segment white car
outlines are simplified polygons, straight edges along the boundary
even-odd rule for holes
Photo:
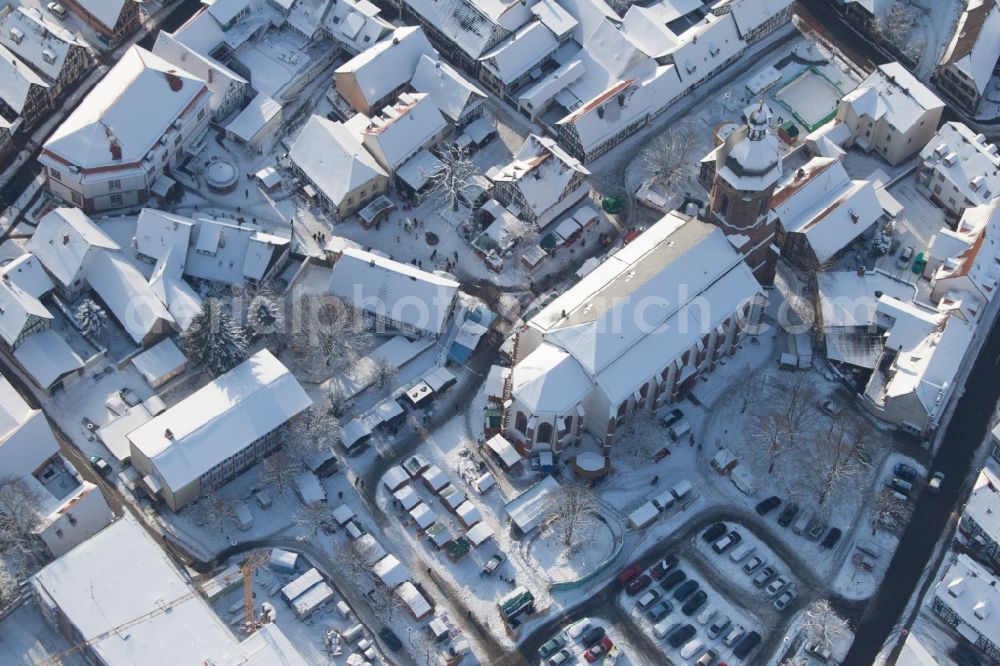
[[[575,641],[591,628],[593,622],[588,618],[583,618],[567,628],[566,633],[569,638]]]
[[[717,607],[713,604],[709,604],[699,615],[697,618],[697,622],[702,625],[704,625],[711,621],[717,612]]]
[[[779,575],[766,587],[766,593],[770,596],[775,596],[786,587],[789,583],[788,579]]]
[[[703,640],[696,638],[690,641],[683,646],[679,654],[682,659],[688,659],[693,657],[701,651],[704,647]]]
[[[47,5],[47,9],[53,14],[57,16],[62,19],[65,19],[67,16],[67,12],[65,8],[60,3],[54,2],[49,2]]]
[[[656,590],[650,590],[646,592],[637,600],[636,605],[640,610],[646,610],[660,598],[660,593]]]
[[[796,589],[794,584],[789,584],[779,596],[774,600],[773,605],[777,610],[782,611],[796,598]]]
[[[741,562],[752,554],[755,550],[755,546],[750,543],[745,543],[735,548],[734,548],[730,554],[730,559],[734,562]]]

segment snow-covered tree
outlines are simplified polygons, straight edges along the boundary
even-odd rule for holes
[[[255,337],[261,337],[273,335],[282,330],[284,315],[281,307],[269,293],[259,292],[251,298],[247,307],[246,319],[248,327]]]
[[[499,313],[509,321],[514,322],[520,316],[521,306],[520,302],[517,297],[509,293],[504,293],[499,296],[496,304],[496,308]]]
[[[339,440],[343,432],[340,421],[328,408],[320,404],[312,407],[294,417],[291,422],[289,439],[285,447],[291,454],[303,456],[320,451],[333,451],[335,443]]]
[[[817,599],[808,605],[804,611],[802,629],[810,642],[816,644],[820,650],[831,649],[836,641],[845,636],[849,631],[847,623],[833,608],[828,599]]]
[[[221,301],[215,298],[207,298],[203,303],[201,311],[194,316],[189,327],[182,335],[186,356],[195,367],[202,367],[215,376],[225,373],[248,358],[248,347],[246,337],[242,328],[225,309]]]
[[[195,506],[196,523],[203,525],[217,525],[221,533],[229,522],[235,521],[236,515],[233,503],[219,494],[216,489],[206,488],[202,493]]]
[[[303,470],[304,465],[301,459],[292,455],[286,449],[280,449],[267,457],[261,462],[258,477],[263,484],[272,489],[278,494],[282,494],[293,487],[295,479]]]
[[[349,410],[351,402],[350,398],[344,390],[338,386],[333,386],[327,394],[326,401],[329,412],[331,415],[338,418],[343,416]]]
[[[697,154],[698,138],[696,130],[688,122],[680,125],[669,127],[655,138],[641,153],[642,164],[647,175],[661,181],[667,186],[682,187],[690,181],[694,174],[694,169],[701,155]]]
[[[747,365],[738,371],[734,377],[731,384],[734,392],[737,394],[741,402],[740,414],[744,414],[749,407],[757,403],[761,397],[760,393],[762,385],[761,377],[758,374],[757,370],[751,366]]]
[[[289,339],[289,346],[301,371],[317,377],[328,377],[351,367],[373,347],[373,336],[364,326],[356,311],[332,296],[305,296],[294,302],[291,321],[292,333]]]
[[[896,531],[909,517],[908,503],[889,488],[883,488],[872,498],[869,520],[873,535],[879,529],[891,532]]]
[[[361,588],[371,580],[371,569],[359,546],[360,542],[345,539],[334,543],[332,558],[333,565],[339,575],[356,587]]]
[[[439,200],[450,205],[453,211],[457,212],[462,201],[475,193],[475,176],[479,174],[479,169],[459,147],[453,146],[439,154],[439,163],[427,172],[428,186],[424,195],[424,200]]]
[[[635,415],[628,423],[624,434],[612,449],[612,454],[626,462],[629,466],[647,464],[651,462],[656,452],[662,448],[666,440],[666,431],[660,424],[658,417],[647,409]]]
[[[535,223],[517,218],[506,221],[503,228],[504,236],[501,244],[512,243],[523,243],[526,245],[530,245],[536,242],[539,236],[539,229]]]
[[[749,434],[751,439],[763,448],[769,464],[768,473],[773,473],[779,459],[790,450],[789,442],[786,425],[781,413],[774,409],[765,409],[753,414],[749,428]]]
[[[830,432],[816,436],[812,444],[812,452],[815,463],[814,468],[819,471],[817,492],[820,511],[824,510],[836,492],[856,493],[855,481],[871,470],[869,450],[870,439],[866,425],[857,418],[843,425],[835,422]]]
[[[36,532],[41,523],[42,495],[21,478],[13,476],[0,477],[0,554],[21,566],[30,566],[46,559],[48,550]]]
[[[398,372],[397,368],[384,359],[380,358],[374,361],[374,365],[372,369],[372,375],[373,379],[372,386],[377,390],[381,391],[390,388]]]
[[[17,578],[4,561],[0,559],[0,611],[5,610],[19,595],[19,587]]]
[[[299,509],[293,516],[293,522],[307,530],[310,536],[315,537],[320,531],[331,528],[334,523],[331,508],[325,501],[306,505]]]
[[[427,634],[427,629],[412,632],[409,639],[410,645],[410,652],[417,663],[422,663],[426,666],[431,666],[432,663],[437,663],[435,658],[440,652],[440,646],[434,638]]]
[[[557,536],[562,546],[570,553],[576,552],[592,536],[597,525],[594,509],[598,504],[598,499],[591,487],[578,483],[568,483],[560,486],[559,490],[555,492],[550,500],[550,517],[546,527],[549,531]]]
[[[907,42],[911,31],[917,22],[917,9],[907,0],[895,0],[885,12],[875,18],[875,30],[886,42],[898,48]]]
[[[91,299],[87,298],[81,301],[74,314],[74,317],[79,328],[83,334],[98,338],[102,335],[108,324],[107,313],[96,302]]]

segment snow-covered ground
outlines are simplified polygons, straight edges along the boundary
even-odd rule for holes
[[[29,598],[0,622],[0,663],[11,666],[34,666],[49,660],[67,666],[83,666],[86,662],[79,653],[61,654],[72,647],[69,642],[46,622],[39,608],[33,599]]]

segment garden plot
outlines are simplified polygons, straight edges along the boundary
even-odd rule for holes
[[[674,605],[674,609],[656,624],[663,623],[668,627],[676,623],[691,624],[696,628],[697,633],[691,640],[701,641],[703,646],[694,657],[686,661],[679,659],[679,647],[676,651],[661,638],[657,638],[653,631],[654,624],[636,604],[644,591],[633,597],[628,595],[623,591],[619,597],[619,603],[627,612],[635,625],[643,631],[655,642],[677,663],[692,663],[704,650],[712,649],[719,653],[719,660],[728,662],[733,659],[731,647],[724,644],[722,639],[729,629],[716,639],[709,639],[707,635],[708,625],[725,615],[730,619],[730,627],[741,626],[747,631],[757,631],[766,640],[766,633],[763,629],[763,623],[746,609],[734,604],[696,572],[698,567],[689,560],[682,558],[676,568],[683,570],[687,577],[684,581],[693,580],[699,583],[698,589],[707,593],[706,602],[691,616],[684,615],[681,609],[684,602],[677,601],[673,596],[678,586],[674,586],[670,591],[664,593],[659,587],[659,581],[654,581],[646,590],[655,590],[661,594],[660,600],[667,599]],[[711,606],[715,606],[715,613],[704,623],[699,622],[699,617]]]
[[[703,562],[720,573],[735,585],[770,602],[774,599],[766,595],[763,588],[754,587],[752,580],[766,565],[772,567],[777,573],[798,586],[798,582],[790,572],[787,564],[751,532],[740,524],[726,523],[727,533],[731,530],[736,530],[742,537],[741,542],[720,555],[712,549],[712,544],[705,541],[702,537],[703,531],[692,539],[696,549],[704,554]],[[743,570],[743,566],[754,557],[760,557],[764,563],[748,576]],[[753,545],[753,551],[736,563],[730,556],[747,544]]]

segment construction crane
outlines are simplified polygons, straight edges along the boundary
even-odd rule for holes
[[[262,551],[255,551],[250,554],[240,567],[243,577],[244,601],[244,626],[247,633],[251,633],[261,626],[262,622],[257,619],[255,612],[253,592],[253,574],[257,567],[266,562],[268,558],[266,552]]]

